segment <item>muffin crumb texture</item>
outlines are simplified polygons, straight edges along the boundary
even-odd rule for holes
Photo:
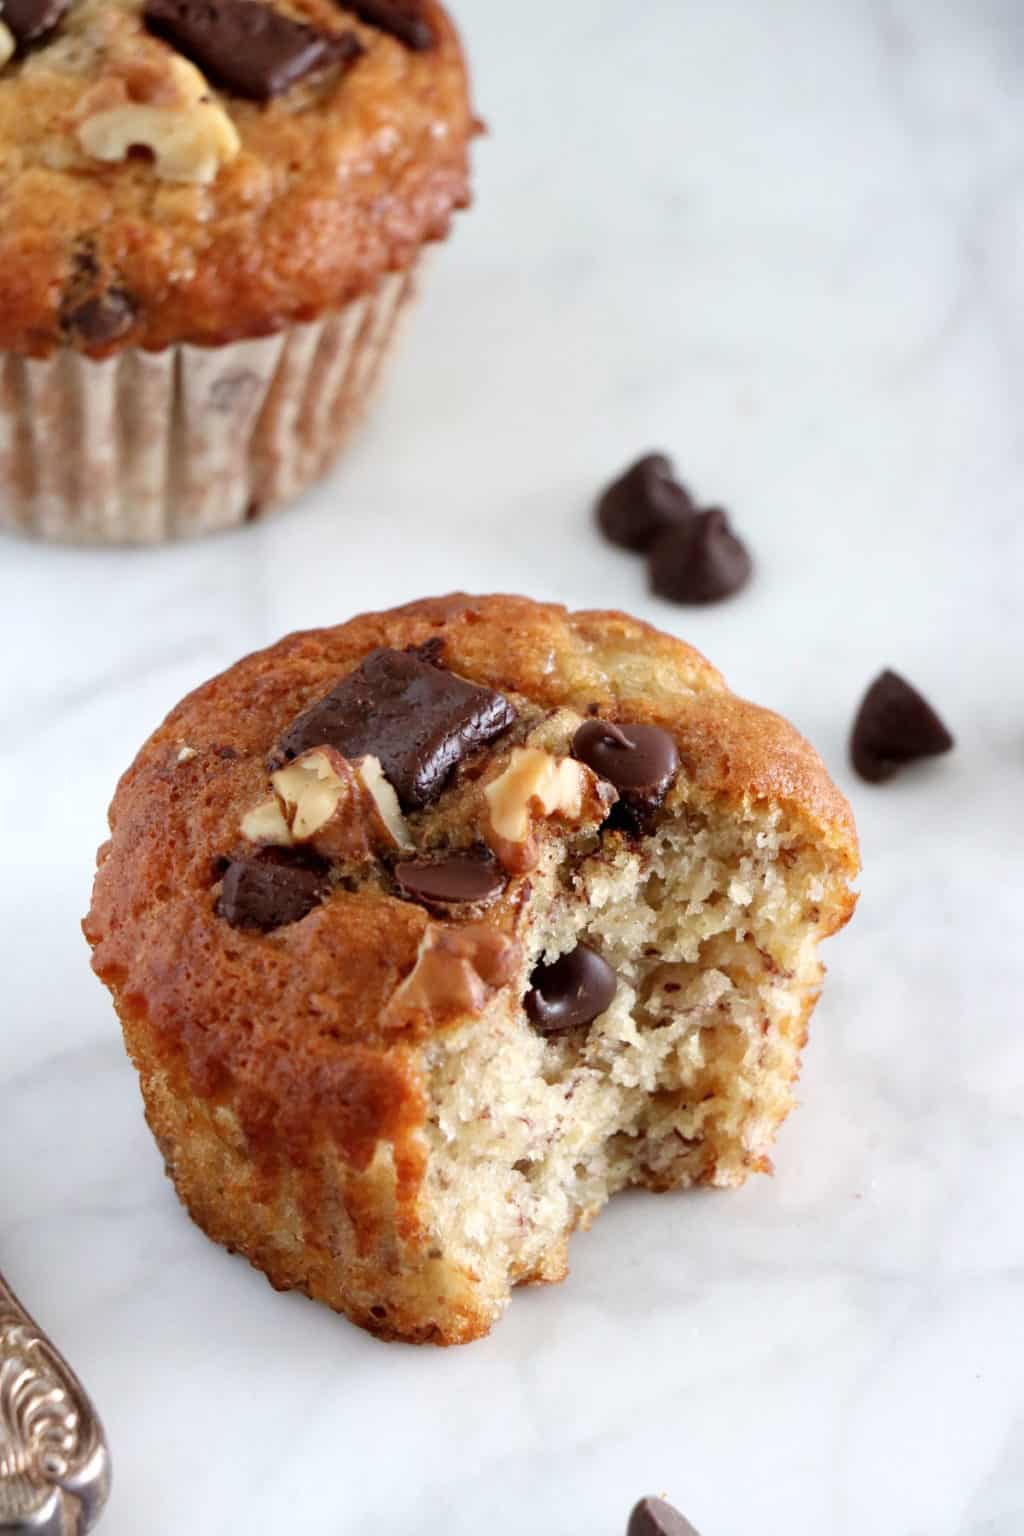
[[[196,1219],[215,1239],[243,1252],[280,1287],[302,1289],[382,1336],[453,1343],[486,1333],[519,1283],[562,1280],[570,1235],[624,1187],[734,1186],[768,1165],[774,1133],[786,1115],[822,973],[816,945],[850,917],[858,848],[849,810],[810,748],[779,718],[736,699],[696,651],[618,613],[575,613],[518,599],[454,596],[291,638],[243,662],[184,701],[146,745],[117,792],[86,929],[98,973],[113,991],[167,1169]]]

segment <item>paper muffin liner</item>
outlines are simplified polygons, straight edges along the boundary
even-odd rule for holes
[[[65,347],[43,361],[0,352],[0,526],[47,540],[99,544],[154,544],[232,528],[297,496],[328,468],[368,401],[400,315],[413,294],[414,268],[381,278],[373,292],[313,323],[296,325],[270,337],[207,348],[184,344],[158,353],[132,349],[98,362]]]

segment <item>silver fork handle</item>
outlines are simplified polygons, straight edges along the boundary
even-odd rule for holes
[[[77,1377],[51,1342],[17,1300],[0,1273],[0,1536],[83,1536],[94,1526],[106,1502],[110,1485],[110,1456],[100,1421]]]

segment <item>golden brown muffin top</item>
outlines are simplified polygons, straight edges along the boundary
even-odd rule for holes
[[[444,236],[452,211],[468,198],[467,146],[476,129],[458,37],[437,0],[88,0],[4,0],[0,19],[0,347],[40,356],[65,341],[97,357],[124,345],[156,348],[183,341],[210,344],[259,335],[336,307],[366,290],[380,273],[406,265],[422,242]]]
[[[485,912],[447,923],[402,889],[387,858],[347,864],[352,838],[314,846],[336,858],[335,880],[305,915],[265,932],[225,918],[228,863],[252,853],[248,817],[267,812],[268,773],[318,737],[303,730],[305,713],[382,647],[392,656],[417,647],[439,670],[502,696],[516,718],[490,703],[490,744],[466,755],[439,793],[393,773],[418,854],[471,846],[480,839],[482,796],[523,740],[539,740],[564,715],[662,727],[675,740],[681,765],[672,797],[696,806],[777,807],[796,839],[813,843],[835,875],[834,909],[822,921],[827,932],[850,914],[844,882],[858,872],[857,842],[851,812],[811,747],[782,718],[732,696],[718,673],[691,647],[619,612],[577,612],[516,597],[454,594],[292,636],[243,660],[187,697],[149,739],[117,788],[85,929],[98,975],[112,988],[122,1016],[143,1018],[166,1047],[165,1067],[206,1097],[228,1094],[251,1139],[273,1121],[275,1143],[299,1148],[312,1125],[326,1123],[353,1162],[366,1161],[379,1137],[399,1142],[423,1114],[418,1075],[408,1058],[433,1033],[467,1017],[463,998],[449,1008],[422,1009],[416,987],[406,985],[426,950],[441,945],[443,963],[469,955],[469,980],[485,991],[509,980],[518,912],[529,894],[529,861],[510,857],[500,838],[492,840],[508,876],[503,895]],[[590,784],[589,814],[598,826],[609,809]],[[266,849],[266,858],[301,856],[294,850]],[[492,945],[494,934],[510,939],[508,953]],[[368,839],[386,837],[378,820]]]

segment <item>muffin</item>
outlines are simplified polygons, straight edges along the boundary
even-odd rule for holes
[[[692,648],[618,612],[578,612],[508,596],[451,595],[290,637],[244,660],[185,699],[147,742],[117,788],[85,928],[96,972],[111,990],[140,1079],[149,1122],[181,1199],[211,1238],[246,1255],[279,1289],[299,1288],[382,1337],[455,1344],[487,1333],[518,1283],[562,1280],[569,1238],[619,1189],[741,1185],[752,1171],[767,1171],[774,1134],[791,1107],[800,1054],[823,975],[816,947],[850,917],[859,852],[851,812],[814,752],[783,719],[734,697],[716,671]]]
[[[447,235],[452,212],[468,201],[468,145],[476,130],[461,50],[453,25],[436,0],[6,0],[0,20],[0,525],[54,540],[149,543],[231,527],[295,496],[329,466],[372,390],[399,318],[415,291],[423,248]]]

